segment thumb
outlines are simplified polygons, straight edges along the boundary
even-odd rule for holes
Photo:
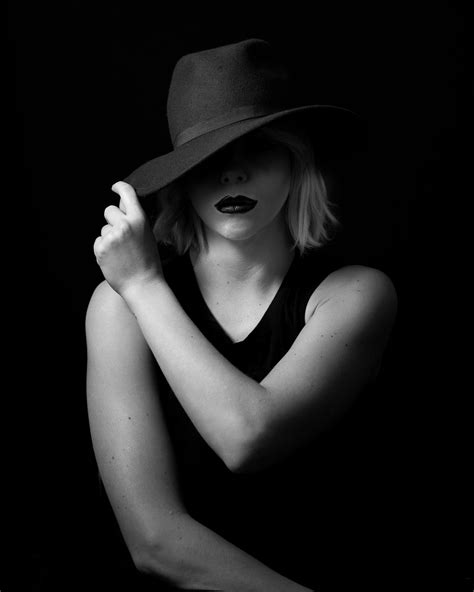
[[[111,189],[120,196],[120,200],[119,207],[121,211],[127,215],[142,214],[143,216],[143,209],[140,203],[133,187],[129,184],[122,181],[114,183]]]

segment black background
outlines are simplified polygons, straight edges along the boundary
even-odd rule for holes
[[[15,269],[26,283],[21,292],[31,319],[19,336],[20,372],[33,380],[34,388],[25,388],[33,425],[27,463],[18,461],[31,484],[28,498],[33,520],[28,530],[27,545],[33,553],[33,585],[35,590],[122,589],[114,568],[126,555],[112,535],[113,525],[99,496],[86,412],[84,315],[92,291],[102,278],[91,248],[101,228],[105,206],[116,201],[109,187],[143,162],[170,149],[166,120],[166,95],[173,67],[182,54],[253,37],[266,39],[286,52],[309,103],[341,104],[362,114],[370,124],[370,159],[354,186],[344,186],[344,231],[340,245],[390,274],[399,293],[399,314],[388,356],[382,415],[393,438],[389,462],[394,476],[394,491],[386,513],[399,516],[402,525],[393,541],[387,532],[387,552],[393,555],[392,572],[381,574],[381,590],[415,568],[404,589],[463,589],[470,574],[468,536],[472,486],[468,476],[468,389],[458,381],[461,343],[449,334],[450,325],[459,324],[450,299],[462,290],[464,273],[460,272],[460,196],[467,197],[461,174],[467,160],[464,139],[468,81],[464,14],[450,3],[424,10],[393,5],[374,8],[313,5],[311,15],[304,6],[282,4],[282,11],[249,15],[247,7],[221,5],[217,12],[191,14],[188,10],[88,7],[80,2],[37,7],[16,4],[10,11],[10,50],[15,92],[7,123],[12,131],[8,179],[20,211],[19,222],[11,225]]]

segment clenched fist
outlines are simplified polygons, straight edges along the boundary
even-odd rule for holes
[[[105,209],[104,214],[107,224],[101,229],[101,236],[96,239],[94,245],[94,254],[106,280],[114,290],[122,296],[130,287],[162,277],[162,268],[156,241],[149,223],[132,186],[121,181],[112,185],[112,190],[121,197],[119,207],[111,205]]]

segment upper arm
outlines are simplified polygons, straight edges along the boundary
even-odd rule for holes
[[[152,356],[135,319],[121,297],[104,282],[96,288],[89,305],[86,318],[87,353],[87,403],[93,447],[103,483],[126,542],[134,558],[148,542],[158,541],[173,524],[174,517],[186,512],[178,490],[174,456],[159,400]]]
[[[260,383],[266,390],[265,404],[262,413],[262,429],[253,447],[247,470],[273,463],[307,441],[343,413],[374,374],[380,363],[396,316],[397,300],[395,289],[390,279],[382,271],[362,266],[348,266],[334,273],[329,287],[319,301],[313,314],[299,334],[289,351]]]

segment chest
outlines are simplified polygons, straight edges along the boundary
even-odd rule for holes
[[[280,296],[278,287],[268,293],[259,295],[247,294],[223,293],[219,294],[203,293],[202,297],[210,313],[234,343],[244,340],[256,329],[273,307],[283,304],[276,299]],[[309,320],[318,302],[318,295],[315,290],[310,296],[305,305],[305,323]]]

